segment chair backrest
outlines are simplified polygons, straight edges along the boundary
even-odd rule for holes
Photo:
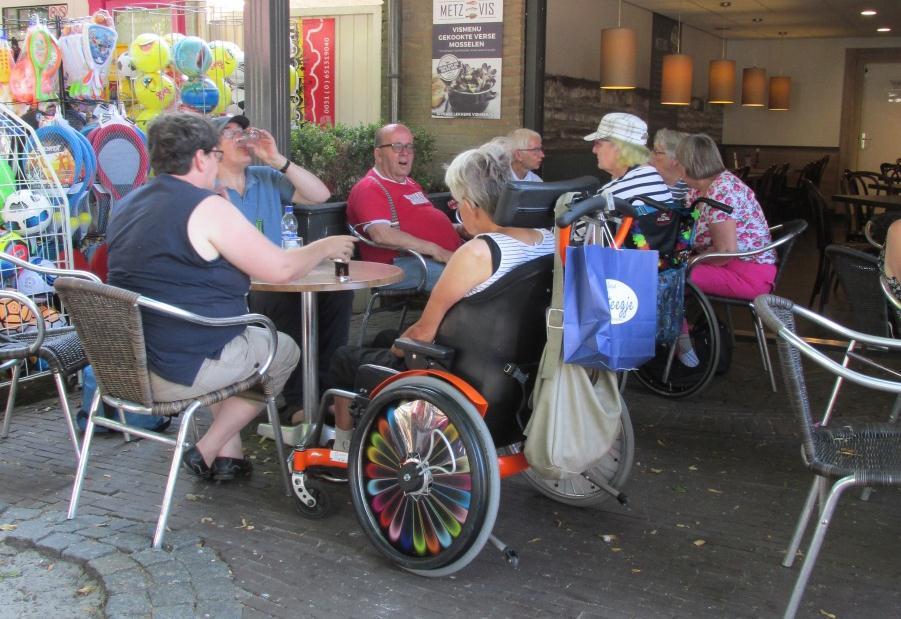
[[[901,164],[888,162],[880,164],[880,170],[882,175],[888,179],[895,180],[901,180]]]
[[[544,183],[517,181],[508,182],[498,200],[493,218],[494,222],[501,226],[543,228],[553,227],[554,207],[559,196],[568,192],[589,192],[601,187],[597,177],[585,176],[574,179]]]
[[[843,174],[842,181],[844,193],[854,195],[868,195],[871,193],[877,193],[876,189],[871,190],[870,185],[880,183],[879,173],[867,171],[852,171],[846,169]]]
[[[817,248],[822,252],[826,247],[834,242],[832,222],[832,212],[827,203],[825,198],[817,187],[808,180],[804,180],[804,191],[809,212],[812,219],[816,234],[817,244]]]
[[[525,395],[529,393],[546,340],[545,313],[550,301],[553,272],[553,255],[547,255],[524,264],[514,269],[484,291],[461,300],[447,312],[438,330],[435,343],[454,348],[456,352],[452,370],[458,375],[472,384],[488,400],[489,408],[485,421],[498,447],[521,439],[520,430],[513,419]],[[530,375],[528,385],[520,385],[514,377],[503,370],[510,363]]]
[[[800,219],[795,219],[770,228],[771,235],[773,239],[774,249],[777,255],[777,271],[773,285],[774,291],[779,282],[786,265],[791,251],[798,238],[807,229],[807,222]]]
[[[852,311],[851,327],[862,332],[884,337],[892,336],[886,299],[883,294],[879,280],[878,258],[874,255],[865,253],[842,245],[831,245],[824,249],[840,284],[847,294]]]
[[[752,188],[759,203],[766,204],[770,195],[773,183],[773,178],[778,167],[774,165],[768,168],[755,182]]]
[[[55,289],[67,307],[88,359],[93,367],[98,384],[103,394],[150,408],[153,402],[145,350],[145,343],[137,293],[107,285],[68,277],[60,277],[55,282]]]

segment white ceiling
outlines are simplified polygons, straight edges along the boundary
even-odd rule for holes
[[[858,37],[888,37],[901,36],[901,0],[731,0],[731,6],[721,7],[721,0],[627,0],[632,5],[676,19],[710,34],[728,39],[761,38]],[[877,16],[866,17],[859,15],[862,9],[872,9],[878,12]],[[883,26],[892,28],[891,32],[879,33],[876,29]]]

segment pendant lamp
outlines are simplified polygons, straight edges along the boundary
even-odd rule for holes
[[[661,92],[661,105],[690,105],[691,101],[692,81],[692,75],[693,69],[691,56],[680,53],[681,41],[681,14],[678,23],[677,50],[676,54],[668,54],[663,57]]]
[[[772,76],[769,81],[769,88],[768,109],[772,111],[788,111],[790,108],[791,80],[790,76]]]
[[[603,29],[601,33],[601,71],[600,88],[621,90],[632,89],[636,88],[637,50],[637,38],[636,33],[633,29],[621,27],[622,15],[622,0],[618,4],[618,19],[616,28]]]
[[[692,79],[693,68],[691,56],[683,54],[670,54],[663,57],[663,74],[661,92],[661,104],[668,105],[689,105],[691,101]]]
[[[614,28],[603,29],[601,33],[601,89],[634,89],[636,85],[636,68],[637,64],[636,55],[636,32],[629,28],[618,27]]]
[[[743,69],[742,90],[742,106],[757,107],[763,107],[766,103],[766,69],[758,67],[752,67]]]

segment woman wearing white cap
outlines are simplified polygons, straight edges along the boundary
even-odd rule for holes
[[[600,192],[609,192],[615,197],[626,199],[637,196],[646,196],[661,201],[667,201],[673,199],[669,189],[658,171],[649,164],[650,152],[646,146],[648,138],[647,124],[636,116],[625,113],[611,113],[605,115],[601,120],[596,131],[586,136],[585,140],[594,142],[592,152],[596,155],[599,169],[611,174],[612,180],[601,188]]]

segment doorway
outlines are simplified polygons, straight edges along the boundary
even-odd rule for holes
[[[894,162],[901,154],[901,63],[866,63],[864,70],[863,86],[861,104],[861,122],[855,169],[862,170],[879,171],[881,162]]]

